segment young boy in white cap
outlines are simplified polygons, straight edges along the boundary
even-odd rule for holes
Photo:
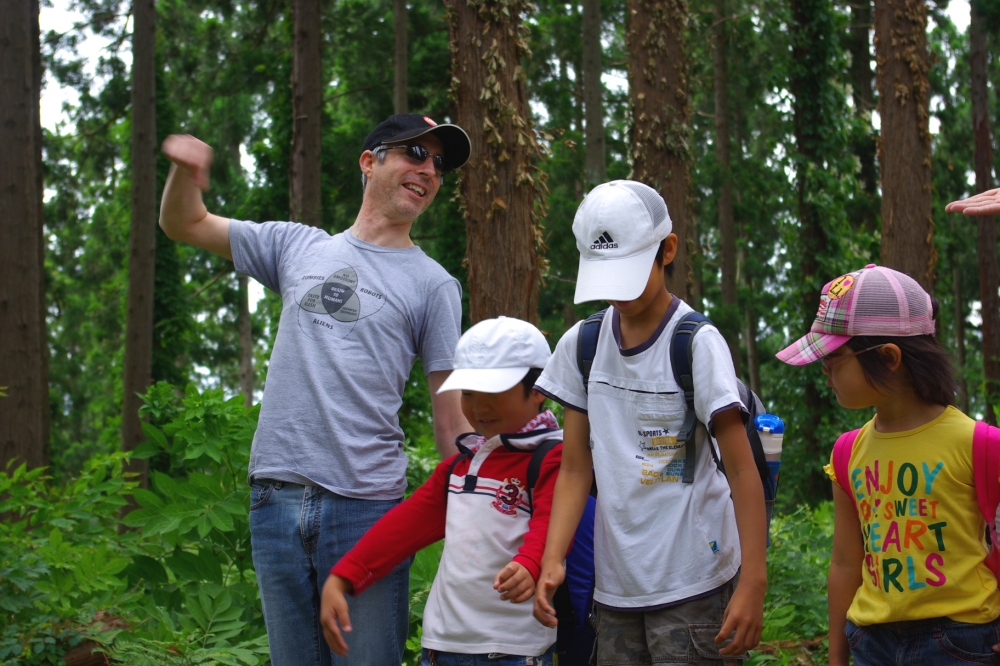
[[[597,664],[726,663],[746,658],[746,651],[759,643],[766,586],[765,554],[766,526],[763,491],[743,425],[745,416],[727,343],[714,326],[703,326],[691,343],[694,412],[712,438],[697,427],[692,448],[678,438],[687,412],[686,399],[672,372],[670,351],[673,329],[692,308],[666,290],[664,272],[675,256],[677,243],[664,200],[650,187],[634,181],[615,181],[595,187],[581,203],[572,226],[581,256],[574,302],[604,299],[612,305],[601,322],[588,382],[584,382],[578,343],[581,325],[574,326],[562,338],[535,387],[566,407],[564,449],[535,604],[535,617],[548,627],[557,625],[551,596],[566,574],[563,561],[596,474],[598,491],[594,535],[596,586]],[[713,460],[712,447],[717,445],[726,473]]]
[[[477,432],[458,437],[459,453],[439,464],[429,480],[408,499],[382,517],[332,569],[323,591],[321,617],[327,642],[336,654],[345,655],[348,647],[341,632],[351,632],[347,594],[357,595],[408,557],[430,544],[445,538],[443,555],[425,607],[422,639],[423,665],[552,666],[556,631],[534,621],[530,600],[540,571],[554,486],[560,463],[562,432],[551,411],[541,409],[546,398],[532,387],[550,357],[549,345],[537,327],[518,319],[501,317],[480,322],[463,334],[456,348],[454,369],[439,391],[461,390],[462,413]]]

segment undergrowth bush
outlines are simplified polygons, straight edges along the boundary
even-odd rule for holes
[[[226,400],[220,390],[200,392],[191,385],[181,395],[174,387],[158,383],[145,396],[146,442],[134,455],[150,462],[149,488],[141,488],[123,471],[128,455],[121,453],[94,456],[74,480],[56,483],[43,469],[9,468],[0,477],[0,557],[0,666],[62,664],[67,649],[92,640],[116,662],[139,666],[246,665],[269,664],[266,635],[250,550],[247,468],[259,408],[245,408],[242,396]],[[769,588],[766,603],[764,639],[771,642],[822,636],[827,632],[825,579],[832,545],[833,507],[828,503],[813,509],[804,507],[774,519],[768,559]],[[440,542],[416,554],[410,576],[411,616],[404,663],[418,664],[424,605],[443,549]],[[439,459],[430,429],[407,440],[409,493],[427,479]],[[120,520],[131,495],[137,507]],[[756,663],[780,658],[774,655],[759,654]]]

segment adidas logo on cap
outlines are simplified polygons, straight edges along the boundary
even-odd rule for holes
[[[609,233],[605,231],[604,233],[591,244],[590,249],[594,250],[613,249],[618,248],[618,243],[613,240]]]

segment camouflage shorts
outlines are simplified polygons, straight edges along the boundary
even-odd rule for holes
[[[596,666],[623,666],[661,664],[701,664],[707,666],[719,666],[735,664],[747,658],[747,654],[736,656],[722,656],[714,639],[721,629],[723,614],[735,588],[736,579],[719,592],[709,597],[654,611],[642,612],[621,612],[597,607],[596,618],[597,629]]]

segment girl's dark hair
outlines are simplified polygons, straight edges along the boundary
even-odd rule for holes
[[[919,398],[927,403],[954,407],[958,386],[949,352],[942,348],[934,335],[904,336],[854,336],[845,345],[855,351],[883,344],[893,343],[902,351],[902,364],[906,369],[913,389]],[[879,351],[875,349],[857,356],[868,384],[877,389],[891,389],[891,373]],[[932,297],[932,318],[937,322],[939,302]]]
[[[655,257],[655,263],[662,265],[663,263],[663,256],[665,249],[665,238],[659,245]],[[667,277],[673,277],[674,271],[674,264],[672,262],[663,267]]]

